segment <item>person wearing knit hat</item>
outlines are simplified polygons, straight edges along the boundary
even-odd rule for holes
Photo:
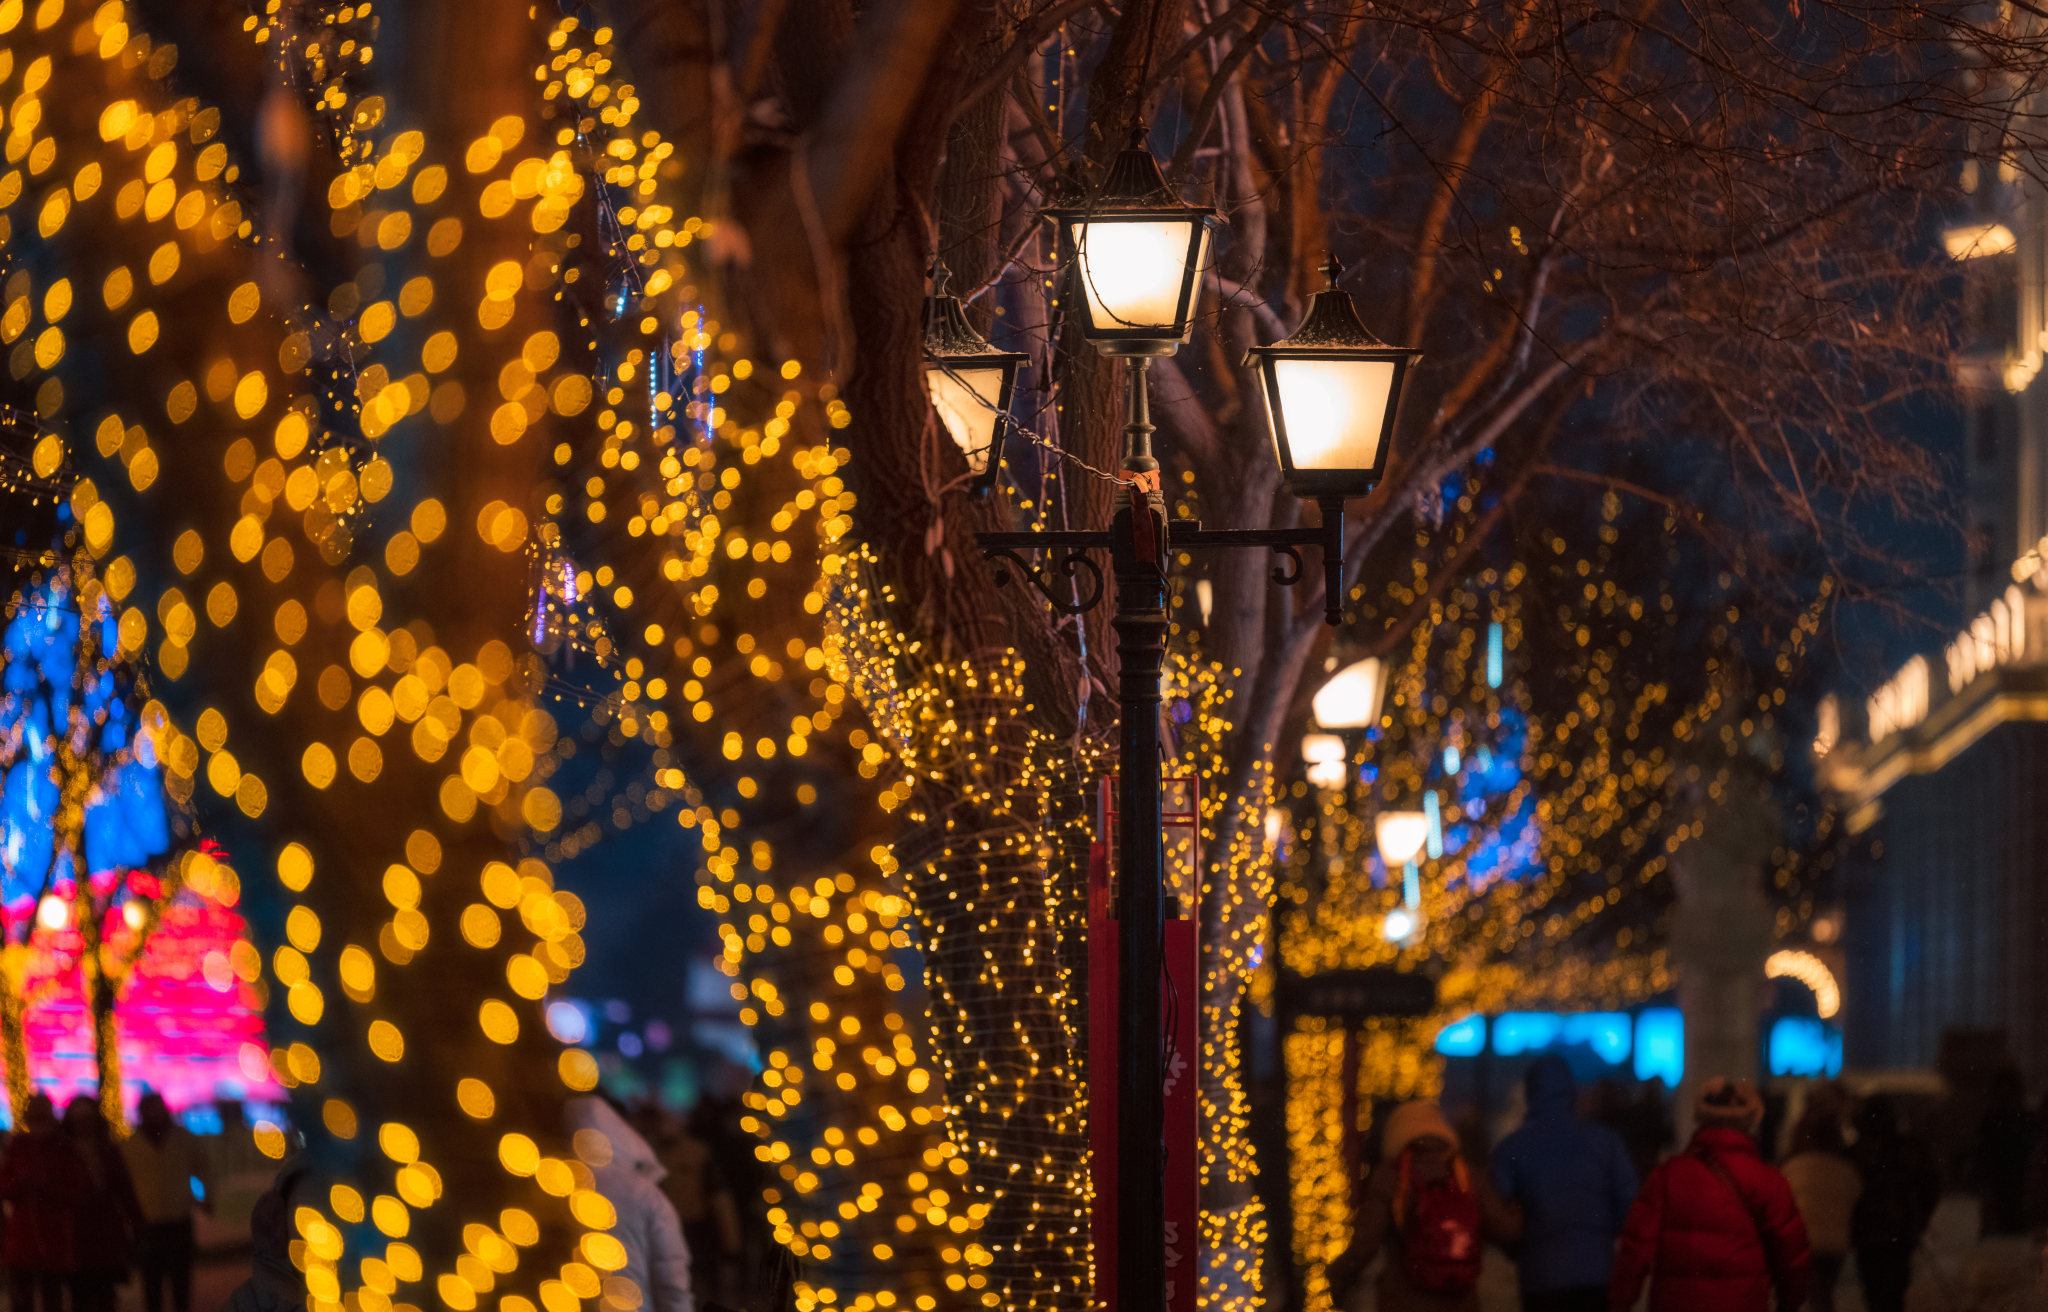
[[[1695,1102],[1696,1124],[1729,1126],[1748,1134],[1754,1134],[1763,1117],[1764,1105],[1756,1090],[1748,1081],[1732,1080],[1725,1077],[1713,1077],[1702,1084]]]
[[[1695,1110],[1699,1125],[1688,1148],[1652,1170],[1627,1217],[1608,1289],[1611,1312],[1633,1308],[1647,1279],[1650,1312],[1770,1312],[1774,1294],[1782,1312],[1803,1307],[1808,1292],[1810,1255],[1807,1233],[1786,1177],[1760,1157],[1753,1133],[1764,1108],[1749,1083],[1716,1077],[1702,1084]]]
[[[1470,1173],[1460,1155],[1458,1134],[1435,1102],[1415,1101],[1401,1105],[1390,1114],[1382,1129],[1379,1160],[1359,1188],[1352,1246],[1326,1269],[1332,1300],[1342,1308],[1373,1259],[1385,1251],[1386,1257],[1376,1283],[1377,1312],[1476,1312],[1481,1241],[1510,1242],[1519,1229],[1519,1216],[1499,1203],[1481,1173]]]
[[[1402,1104],[1391,1113],[1383,1131],[1380,1155],[1382,1161],[1393,1161],[1415,1141],[1433,1136],[1455,1149],[1460,1138],[1437,1103],[1418,1100]]]

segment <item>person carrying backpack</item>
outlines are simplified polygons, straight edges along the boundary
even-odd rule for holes
[[[1808,1292],[1809,1250],[1807,1234],[1785,1176],[1762,1159],[1753,1136],[1764,1107],[1750,1084],[1717,1077],[1704,1083],[1695,1113],[1699,1126],[1687,1148],[1652,1170],[1627,1217],[1608,1292],[1611,1312],[1629,1312],[1649,1279],[1651,1312],[1770,1312],[1774,1291],[1779,1312],[1793,1312],[1804,1304]]]
[[[1459,1152],[1457,1134],[1436,1103],[1419,1101],[1402,1105],[1390,1115],[1384,1131],[1379,1163],[1366,1178],[1352,1245],[1327,1268],[1332,1297],[1342,1307],[1370,1262],[1384,1250],[1387,1258],[1377,1282],[1377,1312],[1476,1312],[1483,1241],[1509,1242],[1519,1234],[1519,1214],[1499,1202],[1483,1176],[1470,1171]]]

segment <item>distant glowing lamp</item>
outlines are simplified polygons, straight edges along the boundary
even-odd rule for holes
[[[1343,786],[1346,772],[1345,763],[1347,754],[1343,739],[1336,734],[1324,733],[1310,733],[1302,738],[1302,756],[1308,767],[1307,777],[1312,786],[1329,790]]]
[[[1182,204],[1145,146],[1142,125],[1113,163],[1102,187],[1081,203],[1045,211],[1059,226],[1085,307],[1082,336],[1104,354],[1115,356],[1166,356],[1190,337],[1202,269],[1206,263],[1216,211]]]
[[[1825,1020],[1834,1017],[1840,1010],[1841,994],[1838,982],[1828,965],[1812,953],[1796,949],[1785,949],[1772,953],[1764,965],[1767,978],[1792,978],[1803,984],[1814,993],[1818,1017]]]
[[[2013,230],[2003,223],[1990,222],[1950,227],[1943,234],[1945,248],[1950,258],[1959,261],[2008,253],[2016,249],[2016,238]]]
[[[1340,760],[1312,763],[1306,773],[1308,781],[1314,787],[1325,789],[1337,789],[1342,787],[1345,777],[1344,763]]]
[[[942,263],[933,272],[933,293],[926,298],[923,346],[925,384],[931,404],[945,429],[968,462],[974,495],[984,495],[993,484],[1001,465],[1002,424],[1010,412],[1017,372],[1029,359],[1023,353],[999,351],[970,326],[960,300],[944,291],[949,274]]]
[[[1419,350],[1383,344],[1364,327],[1349,295],[1336,288],[1342,267],[1333,256],[1322,267],[1329,286],[1315,295],[1302,325],[1287,339],[1248,350],[1245,363],[1257,367],[1266,403],[1269,428],[1287,489],[1306,497],[1358,497],[1370,492],[1383,475],[1400,394],[1409,368],[1421,357]]]
[[[1391,942],[1404,943],[1412,938],[1419,926],[1419,915],[1412,909],[1402,904],[1388,912],[1383,922],[1383,935]]]
[[[1346,667],[1331,677],[1315,694],[1312,701],[1313,714],[1319,727],[1332,730],[1353,730],[1370,728],[1378,723],[1386,684],[1386,665],[1377,658],[1367,658]]]
[[[1346,754],[1343,738],[1331,733],[1310,733],[1303,736],[1301,747],[1304,762],[1311,764],[1342,760]]]
[[[589,1038],[592,1029],[590,1016],[587,1007],[566,999],[558,999],[548,1004],[544,1014],[545,1023],[552,1036],[559,1042],[567,1044],[581,1044]]]
[[[53,894],[44,897],[38,905],[37,914],[37,923],[47,930],[60,931],[68,926],[70,917],[67,902]]]
[[[1391,811],[1380,813],[1375,820],[1375,835],[1379,853],[1388,867],[1403,866],[1415,859],[1429,836],[1427,816],[1421,811]]]
[[[1268,807],[1264,819],[1264,834],[1268,848],[1277,849],[1285,829],[1287,816],[1285,811],[1278,807]]]

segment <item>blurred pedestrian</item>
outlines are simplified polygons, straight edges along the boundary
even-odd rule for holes
[[[1809,1307],[1816,1312],[1835,1312],[1834,1291],[1850,1250],[1851,1215],[1862,1190],[1861,1176],[1847,1155],[1839,1116],[1832,1106],[1812,1106],[1794,1127],[1790,1153],[1782,1167],[1808,1232],[1811,1251]]]
[[[251,1215],[252,1275],[232,1293],[220,1312],[305,1312],[306,1289],[303,1275],[291,1258],[290,1248],[297,1235],[293,1219],[297,1207],[303,1203],[319,1201],[306,1160],[297,1154],[281,1163],[270,1187],[255,1202]]]
[[[1668,1102],[1669,1091],[1661,1078],[1653,1076],[1639,1085],[1634,1103],[1627,1115],[1628,1128],[1622,1133],[1639,1179],[1647,1177],[1674,1142],[1675,1134]]]
[[[72,1266],[74,1212],[85,1173],[85,1163],[59,1124],[50,1096],[38,1091],[27,1100],[18,1130],[0,1153],[0,1199],[7,1204],[7,1224],[0,1256],[10,1275],[10,1312],[36,1312],[39,1298],[41,1312],[63,1312],[65,1279]]]
[[[752,1149],[754,1138],[744,1127],[751,1114],[742,1099],[757,1078],[747,1066],[720,1058],[705,1077],[702,1092],[687,1121],[689,1132],[709,1149],[719,1234],[731,1236],[726,1253],[716,1255],[714,1284],[698,1293],[705,1302],[715,1300],[738,1306],[778,1306],[770,1276],[787,1249],[773,1238],[773,1229],[766,1220],[763,1192],[769,1181]]]
[[[650,1312],[693,1312],[689,1254],[675,1209],[658,1186],[666,1174],[647,1140],[634,1130],[622,1110],[601,1095],[572,1097],[566,1111],[575,1154],[592,1170],[596,1189],[617,1212],[611,1232],[625,1248],[625,1263],[610,1280],[624,1279],[633,1285],[632,1291],[606,1289],[606,1301],[617,1306],[643,1308]]]
[[[1763,1103],[1750,1084],[1716,1077],[1703,1084],[1696,1108],[1697,1129],[1686,1150],[1652,1170],[1627,1218],[1610,1286],[1610,1307],[1616,1312],[1632,1309],[1647,1278],[1651,1312],[1769,1312],[1774,1292],[1780,1312],[1796,1310],[1806,1298],[1809,1260],[1807,1235],[1785,1177],[1760,1157],[1753,1135],[1763,1115]]]
[[[1460,1154],[1456,1133],[1436,1103],[1419,1101],[1402,1104],[1389,1117],[1383,1134],[1379,1163],[1366,1178],[1352,1245],[1326,1270],[1334,1302],[1344,1304],[1371,1261],[1384,1250],[1387,1256],[1377,1283],[1376,1312],[1478,1312],[1477,1288],[1484,1239],[1509,1243],[1519,1235],[1519,1215],[1496,1197],[1483,1175],[1473,1176]]]
[[[2034,1135],[2033,1119],[2027,1106],[2023,1079],[2017,1068],[2006,1066],[1995,1073],[1989,1084],[1986,1109],[1979,1123],[1973,1159],[1973,1182],[1980,1199],[1980,1233],[1984,1238],[2028,1233],[2027,1190]]]
[[[1504,1202],[1519,1205],[1524,1221],[1516,1251],[1523,1312],[1603,1312],[1617,1238],[1637,1190],[1638,1179],[1621,1137],[1605,1126],[1582,1119],[1576,1113],[1577,1086],[1568,1061],[1548,1053],[1531,1064],[1524,1081],[1528,1119],[1495,1148],[1490,1175],[1495,1190]]]
[[[64,1129],[84,1163],[80,1191],[74,1203],[72,1262],[68,1277],[72,1312],[115,1312],[117,1285],[127,1282],[135,1239],[142,1229],[141,1209],[122,1153],[115,1143],[96,1096],[78,1095],[69,1100],[64,1113]]]
[[[676,1211],[691,1258],[691,1288],[706,1302],[725,1286],[724,1267],[738,1256],[739,1238],[737,1209],[719,1174],[710,1146],[693,1134],[683,1119],[663,1112],[644,1121],[643,1133],[654,1147],[660,1164],[667,1174],[659,1186]]]
[[[1889,1098],[1879,1094],[1865,1101],[1854,1118],[1857,1137],[1851,1153],[1863,1186],[1851,1217],[1851,1240],[1868,1312],[1902,1312],[1911,1276],[1913,1255],[1934,1214],[1940,1198],[1940,1179],[1926,1145],[1904,1133],[1896,1108]]]
[[[208,1157],[198,1137],[174,1119],[160,1094],[149,1092],[139,1100],[137,1129],[121,1146],[140,1204],[144,1228],[138,1238],[136,1258],[142,1279],[144,1312],[163,1312],[166,1289],[174,1312],[191,1312],[193,1259],[196,1247],[194,1227],[195,1186],[199,1190],[198,1206],[211,1214],[215,1191]]]

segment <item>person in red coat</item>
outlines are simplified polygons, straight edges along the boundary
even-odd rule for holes
[[[1703,1085],[1696,1111],[1699,1128],[1685,1151],[1659,1165],[1645,1182],[1627,1218],[1610,1283],[1609,1301],[1612,1312],[1626,1312],[1635,1305],[1645,1279],[1650,1280],[1650,1312],[1770,1312],[1775,1291],[1779,1312],[1793,1312],[1804,1304],[1808,1290],[1809,1243],[1791,1189],[1782,1174],[1760,1157],[1753,1136],[1764,1106],[1751,1085],[1716,1077]]]
[[[0,1196],[8,1210],[4,1242],[0,1244],[0,1261],[9,1271],[11,1305],[15,1312],[35,1312],[40,1296],[42,1312],[63,1312],[64,1282],[74,1260],[74,1213],[86,1171],[85,1163],[59,1125],[49,1095],[38,1092],[27,1101],[19,1130],[0,1154]]]

